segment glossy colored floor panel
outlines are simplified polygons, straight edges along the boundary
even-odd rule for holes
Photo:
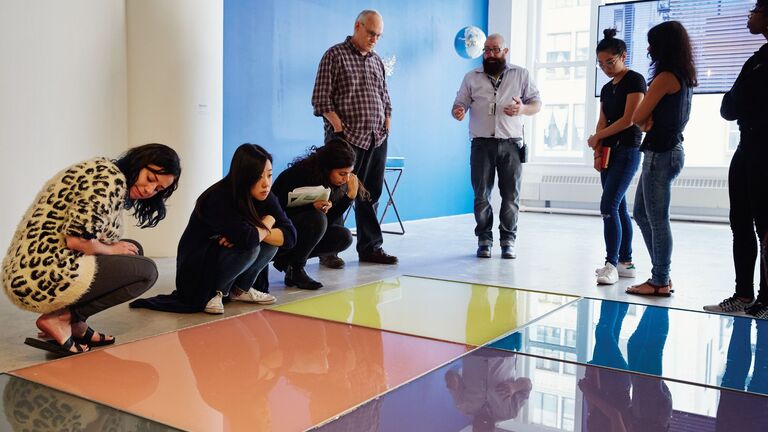
[[[580,431],[585,432],[654,431],[746,431],[768,431],[768,397],[666,381],[658,378],[590,366],[581,366],[488,348],[481,348],[464,357],[361,406],[353,411],[314,429],[325,432],[351,432],[370,431],[393,432],[410,431],[433,432],[470,431]]]
[[[433,279],[403,276],[360,286],[278,306],[274,310],[402,333],[479,346],[486,343],[554,310],[576,298],[572,297],[475,284],[462,283]]]
[[[697,384],[768,394],[768,321],[624,303],[602,300],[583,299],[548,316],[517,333],[493,343],[493,347],[541,356],[639,372]]]
[[[176,332],[14,371],[16,375],[187,430],[198,431],[226,431],[261,430],[297,431],[306,429],[462,355],[469,348],[465,345],[443,342],[270,311],[261,311]]]
[[[178,430],[177,429],[75,396],[18,377],[2,374],[0,378],[0,394],[2,394],[2,409],[0,413],[0,430],[5,431],[105,431],[109,430],[120,431],[169,432]]]

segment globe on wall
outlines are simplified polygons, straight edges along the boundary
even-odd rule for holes
[[[484,44],[486,40],[486,35],[480,28],[473,26],[468,26],[459,30],[455,37],[454,43],[456,52],[463,58],[471,59],[476,58],[482,55]]]

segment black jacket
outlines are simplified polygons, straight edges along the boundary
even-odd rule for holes
[[[177,254],[176,291],[169,295],[160,295],[152,298],[135,300],[130,306],[173,312],[198,312],[203,310],[208,300],[214,295],[212,291],[219,273],[216,267],[218,253],[222,248],[218,243],[218,236],[223,236],[238,249],[252,249],[259,244],[259,234],[255,227],[239,214],[229,192],[222,187],[211,191],[198,210],[193,212],[179,243]],[[284,238],[283,248],[292,248],[297,238],[295,228],[283,210],[274,194],[270,193],[265,201],[253,201],[259,216],[272,215],[276,221],[273,228],[281,228]]]

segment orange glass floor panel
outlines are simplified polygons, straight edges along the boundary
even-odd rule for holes
[[[458,357],[470,349],[467,345],[432,340],[271,311],[260,311],[254,313],[17,370],[11,374],[186,430],[197,431],[304,430]]]

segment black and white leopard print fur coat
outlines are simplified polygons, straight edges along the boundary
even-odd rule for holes
[[[122,234],[122,214],[127,192],[126,178],[113,162],[103,157],[76,164],[62,171],[49,180],[25,214],[16,231],[2,265],[2,282],[7,294],[14,304],[24,309],[40,313],[52,312],[75,303],[89,288],[97,271],[95,257],[84,254],[66,247],[66,236],[73,236],[110,243],[117,242]]]

